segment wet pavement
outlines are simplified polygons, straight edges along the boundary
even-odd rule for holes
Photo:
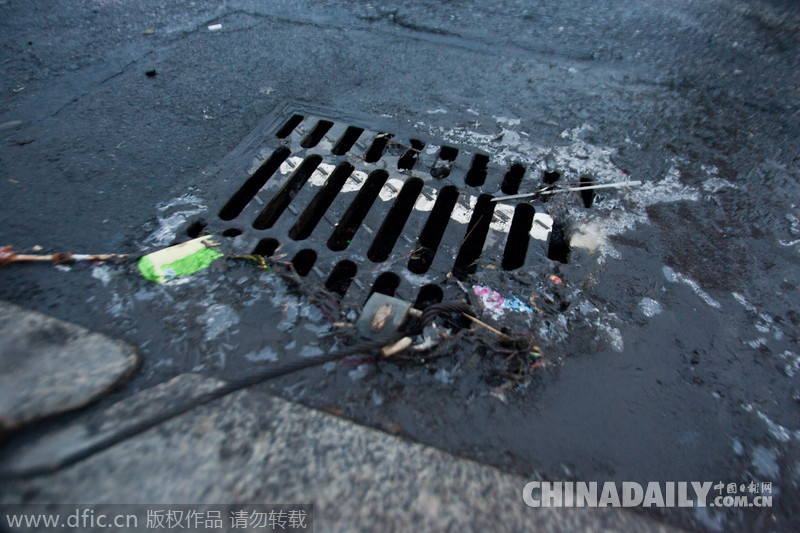
[[[636,2],[613,8],[587,4],[406,2],[390,4],[316,2],[136,3],[37,4],[13,1],[0,3],[3,54],[0,108],[0,242],[22,250],[144,254],[185,239],[190,222],[203,218],[212,230],[227,228],[216,214],[257,160],[268,129],[296,111],[325,111],[335,121],[358,117],[364,128],[490,155],[492,179],[482,188],[464,184],[468,163],[458,163],[448,179],[466,195],[499,194],[488,186],[515,161],[526,166],[521,193],[539,186],[543,170],[559,171],[561,182],[642,180],[641,187],[600,190],[589,208],[577,192],[548,200],[548,213],[563,224],[573,246],[566,265],[549,259],[544,248],[529,251],[527,264],[511,272],[503,270],[500,257],[484,256],[475,273],[461,281],[432,275],[448,299],[467,296],[486,322],[535,337],[545,363],[512,380],[490,334],[479,329],[427,361],[403,360],[310,369],[264,385],[272,393],[532,480],[773,482],[772,509],[669,509],[648,515],[697,531],[747,528],[791,529],[800,489],[800,364],[797,255],[800,250],[798,195],[798,43],[800,15],[790,2]],[[299,285],[244,263],[222,262],[195,276],[158,286],[144,280],[133,265],[5,266],[0,271],[0,298],[111,335],[137,347],[143,364],[130,383],[97,404],[96,410],[188,371],[225,379],[253,373],[267,364],[316,354],[342,345],[333,322],[353,322],[380,267],[364,257],[357,261],[362,283],[342,297],[321,292],[331,263],[321,262]],[[243,224],[244,235],[220,239],[238,253],[249,251],[261,235]],[[404,273],[395,295],[414,302],[421,279]],[[70,424],[67,416],[16,436],[17,443]]]

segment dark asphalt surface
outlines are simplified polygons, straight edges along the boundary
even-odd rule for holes
[[[800,495],[800,316],[799,312],[800,193],[800,14],[794,2],[645,0],[608,5],[580,2],[316,2],[34,2],[0,1],[0,242],[22,250],[142,253],[154,244],[146,239],[176,207],[174,199],[189,194],[201,200],[183,211],[217,209],[225,199],[208,197],[210,169],[276,108],[312,106],[372,117],[399,133],[474,145],[498,158],[542,160],[549,151],[568,178],[586,170],[608,181],[615,175],[645,181],[641,190],[608,192],[588,211],[575,196],[562,207],[573,230],[586,236],[566,266],[545,262],[528,272],[533,277],[556,272],[569,283],[569,309],[548,323],[533,322],[553,369],[500,401],[479,370],[462,370],[471,353],[421,366],[382,365],[364,370],[310,371],[272,384],[276,393],[534,479],[570,480],[774,482],[772,509],[672,510],[650,514],[691,529],[797,529]],[[123,339],[139,347],[145,360],[140,374],[118,397],[192,369],[213,375],[248,371],[245,354],[271,339],[280,357],[304,352],[320,317],[302,311],[293,332],[274,327],[284,316],[271,300],[245,306],[261,286],[292,302],[278,279],[232,293],[230,283],[247,283],[251,272],[240,267],[200,275],[197,283],[155,290],[126,268],[16,266],[0,269],[0,298]],[[503,293],[506,281],[485,271],[480,278]],[[231,326],[226,334],[209,334],[216,324]]]

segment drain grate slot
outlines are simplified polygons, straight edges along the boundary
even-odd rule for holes
[[[564,263],[568,263],[568,259],[570,251],[569,243],[567,237],[567,229],[563,221],[555,221],[552,228],[548,245],[548,251],[547,255],[549,259]]]
[[[528,204],[518,204],[515,208],[514,213],[504,251],[502,264],[503,270],[513,270],[523,266],[526,258],[529,242],[530,232],[534,218],[535,212],[534,207]]]
[[[449,176],[451,168],[450,164],[439,166],[433,166],[430,171],[431,176],[437,179],[443,179]]]
[[[253,227],[260,230],[271,228],[281,215],[292,200],[308,180],[311,175],[322,161],[322,157],[318,155],[311,155],[306,158],[290,177],[256,219],[253,223]]]
[[[368,258],[374,262],[383,262],[388,258],[411,213],[424,184],[422,180],[417,178],[411,178],[405,182],[374,239],[367,253]]]
[[[489,161],[489,157],[483,154],[474,154],[471,166],[465,178],[466,185],[476,187],[482,186],[485,182],[487,175],[487,166]]]
[[[408,149],[398,161],[397,166],[399,170],[412,170],[418,159],[420,153],[423,149],[425,145],[422,141],[415,139],[410,139],[411,148]]]
[[[369,176],[365,183],[358,192],[329,239],[327,245],[330,250],[335,251],[346,250],[378,196],[380,190],[388,179],[388,172],[381,170],[375,170]]]
[[[459,150],[456,148],[448,146],[441,146],[438,156],[438,158],[444,160],[452,162],[456,160]]]
[[[594,190],[590,189],[580,191],[581,197],[583,201],[585,209],[591,208],[595,199],[596,194]],[[594,185],[595,181],[589,176],[581,176],[579,182],[580,186],[587,186]]]
[[[303,240],[309,237],[331,205],[336,197],[339,193],[347,179],[352,173],[354,169],[353,165],[346,162],[342,162],[336,167],[320,190],[311,201],[290,230],[289,235],[293,240]]]
[[[414,304],[414,308],[421,310],[425,309],[431,305],[441,303],[444,297],[444,293],[441,287],[433,284],[428,284],[421,287]]]
[[[392,272],[385,272],[377,277],[368,295],[367,300],[374,293],[378,293],[390,296],[394,296],[401,280],[399,276]]]
[[[440,190],[437,198],[418,240],[418,250],[411,257],[408,264],[408,268],[412,273],[423,274],[429,270],[448,224],[452,212],[458,199],[459,194],[456,186],[448,185]]]
[[[296,253],[291,262],[294,269],[300,277],[306,277],[313,267],[317,259],[317,253],[311,249],[303,249]]]
[[[202,218],[193,222],[187,227],[185,232],[187,236],[193,239],[199,237],[208,224]]]
[[[334,146],[331,151],[334,155],[341,156],[346,154],[352,147],[364,131],[364,129],[359,127],[349,126]]]
[[[298,114],[294,114],[293,116],[289,118],[279,130],[276,135],[279,139],[283,139],[289,136],[295,129],[303,120],[304,116]]]
[[[496,204],[492,202],[493,196],[488,194],[482,194],[478,198],[467,228],[467,232],[457,256],[452,271],[456,277],[463,280],[468,275],[478,270],[475,263],[480,256],[489,230],[494,210]]]
[[[517,194],[524,175],[525,169],[521,164],[515,163],[510,167],[509,171],[505,174],[501,187],[501,189],[504,194],[511,195]]]
[[[561,176],[560,172],[556,171],[543,171],[543,180],[545,184],[550,185],[554,184],[559,180]]]
[[[230,238],[234,238],[243,234],[244,233],[241,229],[237,228],[230,228],[223,231],[222,236]]]
[[[324,136],[330,129],[333,125],[333,122],[326,120],[319,120],[316,124],[303,140],[300,142],[301,147],[306,149],[315,147],[320,142]]]
[[[252,253],[255,255],[259,255],[265,257],[271,257],[276,251],[280,245],[279,241],[273,238],[264,238],[259,240],[258,244],[257,244]]]
[[[325,283],[326,289],[339,295],[344,296],[352,281],[355,277],[357,273],[357,265],[353,262],[349,260],[343,260],[335,265]]]
[[[379,133],[374,139],[364,158],[367,163],[373,163],[380,160],[388,143],[393,137],[393,135],[388,133]]]
[[[232,220],[238,216],[250,202],[289,156],[291,152],[287,147],[282,147],[275,150],[272,154],[256,171],[228,201],[219,213],[219,217],[223,220]]]

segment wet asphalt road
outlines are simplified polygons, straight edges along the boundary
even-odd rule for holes
[[[534,381],[498,400],[481,368],[464,370],[472,355],[464,352],[426,366],[383,365],[355,371],[310,371],[270,385],[277,393],[533,479],[569,480],[774,482],[774,508],[763,510],[669,510],[663,519],[693,529],[796,529],[800,484],[800,316],[798,306],[800,103],[800,13],[792,2],[629,2],[607,7],[595,3],[501,2],[488,6],[478,2],[225,2],[24,2],[0,1],[0,199],[0,243],[30,249],[141,253],[176,198],[193,193],[212,213],[223,200],[208,197],[208,168],[229,152],[275,108],[292,103],[372,116],[398,131],[480,148],[502,161],[551,159],[572,180],[584,171],[607,181],[620,175],[646,182],[638,191],[604,193],[590,210],[575,196],[559,207],[576,238],[568,265],[544,261],[526,272],[534,284],[557,272],[570,286],[568,309],[546,320],[506,319],[537,334],[553,366]],[[0,270],[0,298],[121,338],[139,346],[146,360],[140,374],[120,396],[188,370],[225,375],[250,369],[244,355],[270,339],[281,358],[301,353],[320,319],[312,312],[300,317],[294,332],[272,327],[286,317],[267,301],[245,310],[242,293],[229,291],[229,282],[249,279],[247,269],[203,274],[195,285],[156,291],[127,269],[16,267]],[[236,327],[228,337],[208,335],[215,319]],[[512,286],[499,277],[478,276],[500,292]],[[273,295],[296,300],[277,282],[265,282]],[[211,307],[232,316],[208,314]]]

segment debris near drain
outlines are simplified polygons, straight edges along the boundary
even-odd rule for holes
[[[502,339],[508,338],[505,334],[482,321],[466,313],[463,313],[464,316],[475,323],[499,336]]]
[[[528,334],[519,336],[511,336],[464,312],[463,315],[479,326],[495,334],[498,338],[500,346],[493,350],[497,352],[506,352],[514,355],[518,353],[527,352],[530,357],[537,358],[542,356],[541,348],[535,343],[535,339],[532,334]]]
[[[423,342],[410,348],[420,353],[404,356],[399,354],[394,357],[398,360],[420,364],[427,364],[437,359],[446,358],[454,359],[459,372],[478,367],[483,375],[482,380],[493,388],[491,394],[506,402],[504,391],[513,387],[524,386],[540,373],[542,368],[553,364],[552,359],[545,356],[535,337],[523,324],[520,318],[511,318],[504,324],[492,325],[475,317],[468,304],[452,302],[429,307],[423,314]],[[473,327],[463,327],[455,331],[437,327],[432,319],[446,313],[467,319]]]
[[[490,202],[497,202],[528,198],[535,198],[541,196],[567,192],[584,191],[611,188],[619,188],[639,186],[643,184],[640,180],[602,184],[596,184],[573,187],[566,187],[548,186],[531,193],[525,193],[499,197],[493,198]]]
[[[363,337],[379,341],[383,340],[387,342],[397,338],[401,327],[406,324],[412,306],[409,302],[375,292],[370,297],[366,304],[356,325],[359,334]]]
[[[261,270],[269,271],[271,268],[264,256],[256,254],[248,254],[246,255],[236,256],[231,259],[251,262],[253,263]]]
[[[504,403],[508,403],[504,392],[513,387],[521,386],[529,382],[539,373],[541,368],[552,364],[551,360],[545,357],[533,334],[528,332],[521,334],[504,333],[485,324],[479,322],[483,327],[483,331],[490,331],[496,337],[487,339],[485,335],[475,334],[472,340],[473,345],[483,345],[487,352],[487,356],[494,358],[494,368],[486,383],[500,384],[489,393]]]
[[[144,278],[159,284],[178,277],[193,274],[208,267],[214,261],[224,255],[213,248],[219,245],[209,236],[204,236],[148,254],[139,260],[138,267]]]
[[[128,258],[128,254],[75,254],[71,252],[63,252],[51,254],[21,254],[14,251],[10,245],[0,247],[0,266],[13,263],[28,262],[52,262],[56,264],[84,261],[120,261]]]
[[[533,383],[545,380],[561,366],[564,354],[559,342],[565,337],[569,322],[569,315],[564,315],[580,288],[574,280],[568,280],[559,266],[553,266],[548,269],[520,269],[511,274],[493,269],[483,269],[470,278],[465,296],[474,303],[475,312],[468,313],[478,320],[469,319],[473,326],[469,329],[463,329],[455,335],[455,344],[443,340],[442,345],[450,344],[446,351],[456,354],[457,367],[465,376],[479,374],[481,381],[490,387],[486,392],[504,401],[508,390],[521,390]]]
[[[399,340],[383,348],[382,353],[384,358],[394,356],[401,360],[422,363],[444,355],[452,355],[458,351],[458,343],[468,343],[474,348],[476,344],[485,346],[487,355],[503,357],[490,365],[494,367],[496,375],[519,384],[529,378],[533,370],[547,364],[533,334],[528,332],[520,334],[509,331],[503,331],[473,316],[471,308],[468,304],[461,302],[446,302],[429,306],[420,316],[407,321],[401,320],[392,323],[395,339],[404,334]],[[386,301],[405,303],[401,300],[376,293],[370,299],[359,322],[363,334],[368,324],[374,324],[376,320],[380,322],[388,322],[389,312],[386,308]],[[448,314],[464,317],[480,328],[476,329],[462,329],[457,333],[445,332],[434,323],[434,319]],[[409,348],[416,353],[405,356],[400,354]],[[489,331],[493,336],[488,339],[479,331]],[[421,337],[419,344],[413,345],[413,337]]]
[[[430,323],[423,327],[421,335],[421,341],[417,344],[410,347],[416,352],[428,352],[437,346],[444,340],[451,338],[449,331],[444,328],[441,328],[434,323]]]
[[[400,340],[393,344],[382,348],[381,353],[382,357],[386,358],[401,352],[405,350],[411,346],[413,342],[410,337],[404,337],[400,339]]]
[[[461,302],[448,302],[431,305],[423,312],[413,308],[410,302],[376,292],[371,295],[355,325],[358,334],[364,342],[374,342],[383,343],[381,354],[383,358],[397,356],[409,349],[418,352],[424,352],[434,348],[449,335],[440,331],[433,322],[435,318],[445,314],[458,314],[471,311],[469,306]],[[409,358],[421,360],[416,354]],[[414,338],[418,338],[418,344],[414,345]]]
[[[502,317],[508,311],[519,313],[523,313],[532,314],[538,312],[537,308],[528,305],[516,296],[505,297],[491,287],[484,285],[473,285],[473,290],[485,312],[489,314],[492,318],[496,320]]]

